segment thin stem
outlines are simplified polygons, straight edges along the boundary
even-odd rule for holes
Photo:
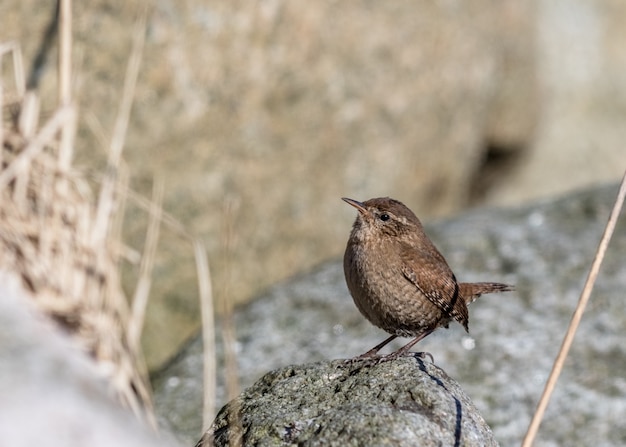
[[[600,243],[576,308],[547,382],[522,444],[522,447],[530,447],[533,443],[547,406],[561,372],[586,306],[589,299],[610,240],[614,231],[626,194],[626,173],[625,173],[613,208]]]

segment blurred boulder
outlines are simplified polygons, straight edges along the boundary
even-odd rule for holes
[[[617,193],[617,185],[610,185],[515,209],[481,209],[425,227],[427,232],[445,256],[459,281],[500,281],[516,285],[517,292],[483,296],[470,306],[469,335],[456,323],[448,330],[440,329],[417,345],[416,350],[431,352],[437,365],[461,385],[481,413],[502,445],[519,445],[526,430],[575,307]],[[236,368],[224,366],[223,321],[219,328],[216,360],[218,368],[218,407],[236,396],[227,392],[226,380],[238,375],[242,387],[248,387],[267,372],[283,366],[359,355],[383,340],[388,335],[370,324],[357,310],[345,286],[341,261],[335,260],[274,287],[235,312],[236,344],[230,348],[238,358]],[[626,288],[626,265],[622,256],[626,249],[626,220],[621,216],[571,352],[540,429],[537,445],[588,445],[621,446],[626,438],[626,404],[623,398],[626,386],[622,371],[626,370],[626,349],[622,340],[626,319],[621,292]],[[161,421],[189,443],[196,442],[201,431],[202,383],[202,344],[198,336],[154,379],[156,405]],[[399,348],[406,340],[394,341],[390,349]]]
[[[142,423],[127,409],[122,408],[113,398],[113,391],[108,392],[108,378],[80,348],[76,340],[61,332],[55,322],[36,311],[31,296],[19,286],[19,279],[4,272],[0,272],[0,397],[0,445],[18,447],[45,445],[72,447],[86,446],[101,447],[117,446],[124,447],[164,447],[176,445],[171,437],[164,432],[160,438],[150,427]]]

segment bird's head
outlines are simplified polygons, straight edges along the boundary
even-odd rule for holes
[[[405,236],[409,237],[422,229],[420,221],[411,210],[399,201],[388,197],[375,198],[362,202],[347,198],[341,198],[347,203],[351,205],[357,209],[359,213],[353,227],[352,234],[361,239],[367,239],[375,236],[380,237],[384,237],[388,236],[401,238]]]

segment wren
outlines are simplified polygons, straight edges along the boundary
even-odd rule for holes
[[[421,223],[414,213],[400,201],[386,197],[372,199],[362,202],[346,198],[341,199],[357,209],[358,213],[348,241],[344,257],[344,273],[348,288],[359,311],[373,324],[391,334],[391,336],[358,358],[374,357],[380,349],[397,337],[413,337],[410,342],[396,351],[381,358],[389,360],[404,355],[418,342],[440,327],[447,327],[452,320],[458,321],[468,332],[468,305],[483,294],[515,290],[511,285],[491,282],[459,283],[446,261],[425,233]]]

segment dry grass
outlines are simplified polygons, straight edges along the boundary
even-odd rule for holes
[[[129,190],[120,162],[142,53],[145,19],[140,20],[136,26],[133,50],[129,62],[121,105],[109,148],[107,169],[100,177],[100,192],[95,198],[85,175],[72,168],[77,118],[76,106],[71,97],[71,21],[69,1],[61,0],[59,23],[59,106],[40,126],[39,99],[35,92],[27,91],[20,48],[15,41],[0,45],[0,110],[2,114],[0,164],[0,268],[18,273],[40,309],[55,320],[83,346],[109,380],[121,402],[132,409],[136,415],[155,424],[150,386],[140,342],[151,285],[151,273],[162,223],[189,242],[195,253],[198,272],[206,355],[205,422],[213,418],[215,377],[213,307],[208,262],[204,245],[171,216],[162,210],[163,183],[156,181],[152,201],[140,197]],[[123,256],[134,251],[123,245],[121,237],[125,204],[129,199],[148,213],[149,222],[143,255],[134,256],[140,264],[140,273],[133,298],[130,302],[121,287],[119,268]]]
[[[69,166],[76,115],[75,107],[69,103],[59,107],[42,126],[38,128],[37,96],[32,92],[25,92],[16,44],[3,47],[2,59],[12,55],[17,91],[2,96],[8,100],[3,104],[2,167],[0,174],[0,193],[3,197],[0,212],[0,267],[17,272],[33,295],[39,308],[58,321],[81,342],[110,378],[121,400],[138,414],[151,414],[151,400],[148,382],[140,353],[130,348],[126,334],[126,325],[129,319],[128,302],[120,285],[118,272],[119,234],[105,231],[94,238],[95,218],[100,204],[95,204],[87,180]],[[112,220],[112,212],[106,218]]]
[[[150,389],[141,351],[130,346],[126,331],[131,316],[127,299],[120,285],[118,267],[121,244],[118,233],[96,225],[98,213],[104,202],[95,203],[86,178],[71,168],[71,164],[76,117],[76,110],[64,88],[60,106],[42,126],[38,125],[38,97],[33,91],[26,92],[19,46],[13,42],[2,47],[2,62],[11,61],[14,73],[14,91],[2,91],[2,162],[0,174],[0,192],[2,199],[0,210],[0,267],[19,274],[41,310],[55,319],[83,345],[109,378],[121,401],[138,414],[153,419]],[[103,219],[112,222],[115,215],[113,205]],[[108,199],[115,205],[119,198],[114,195]]]

